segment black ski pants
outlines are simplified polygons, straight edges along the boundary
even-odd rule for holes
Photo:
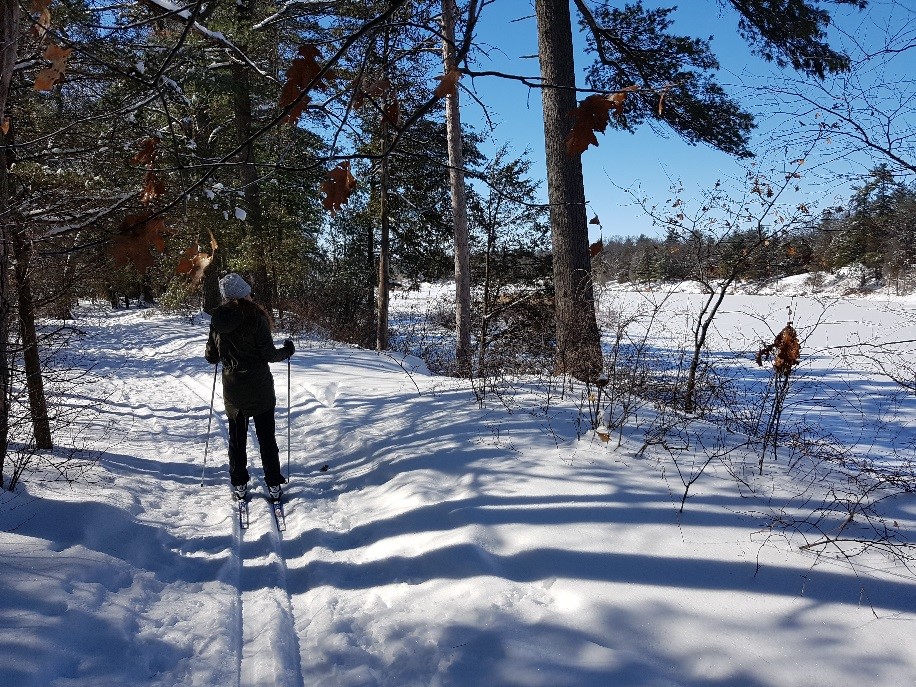
[[[246,484],[250,478],[247,465],[247,440],[249,419],[253,420],[260,450],[260,455],[266,486],[280,485],[286,481],[281,472],[278,446],[275,435],[275,424],[274,409],[248,418],[240,413],[234,418],[228,418],[229,438],[228,442],[229,468],[232,486]]]

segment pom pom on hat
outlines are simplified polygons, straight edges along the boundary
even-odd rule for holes
[[[219,290],[223,298],[228,300],[244,298],[251,293],[251,287],[237,273],[229,273],[222,278],[219,282]]]

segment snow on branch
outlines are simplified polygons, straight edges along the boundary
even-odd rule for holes
[[[192,19],[192,13],[187,7],[182,8],[170,0],[142,0],[148,5],[153,6],[187,22],[191,21],[193,30],[212,41],[226,48],[257,72],[261,76],[276,82],[276,78],[265,72],[259,67],[237,46],[221,32],[212,30]]]
[[[329,2],[329,0],[289,0],[282,4],[276,12],[257,23],[252,26],[252,30],[260,30],[277,21],[293,10],[299,8],[306,8],[310,10],[326,10],[336,4],[335,2]]]

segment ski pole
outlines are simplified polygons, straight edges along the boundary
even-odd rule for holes
[[[216,382],[219,363],[214,366],[214,373],[209,410],[208,427],[205,445],[205,449],[201,479],[201,485],[203,487],[206,468],[208,451],[209,440],[211,431]]]
[[[291,384],[291,362],[290,358],[287,358],[287,363],[288,373],[287,377],[288,381],[287,386],[287,483],[290,479],[290,461],[291,445],[290,438],[291,434],[290,429]]]

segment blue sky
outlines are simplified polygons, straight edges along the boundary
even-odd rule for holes
[[[659,202],[671,196],[670,187],[681,183],[688,199],[721,180],[729,185],[744,176],[745,163],[705,146],[690,146],[671,133],[661,135],[646,127],[633,134],[609,129],[604,135],[598,134],[599,147],[592,147],[582,156],[589,216],[597,215],[602,225],[590,227],[591,238],[659,233],[625,189],[633,189],[637,195]],[[721,64],[720,82],[757,116],[759,127],[751,142],[758,166],[777,165],[800,156],[798,150],[772,150],[772,140],[794,122],[771,114],[772,107],[763,105],[770,98],[759,90],[772,79],[797,76],[790,70],[783,72],[755,57],[737,34],[735,12],[722,8],[716,0],[687,0],[674,15],[677,33],[712,39],[712,47]],[[498,0],[485,8],[478,32],[479,43],[488,46],[488,56],[478,55],[477,68],[538,76],[536,31],[532,0]],[[533,175],[544,178],[544,159],[540,93],[516,82],[494,78],[480,78],[463,85],[473,89],[488,106],[496,127],[492,135],[497,142],[509,141],[517,152],[527,148],[534,163]],[[902,25],[906,16],[913,17],[916,0],[874,0],[867,13],[838,8],[832,11],[839,29],[859,39],[876,40],[880,27]],[[832,153],[827,150],[816,175],[803,191],[816,203],[831,204],[847,197],[856,177],[869,168],[874,161],[858,158],[827,161]],[[463,120],[480,128],[486,128],[481,108],[465,95],[462,105]],[[916,71],[916,48],[913,56],[898,60],[901,79]],[[576,67],[580,76],[591,60],[579,50]],[[834,46],[850,40],[838,34]],[[643,3],[647,6],[666,6],[674,3]],[[584,87],[584,77],[577,84]]]

